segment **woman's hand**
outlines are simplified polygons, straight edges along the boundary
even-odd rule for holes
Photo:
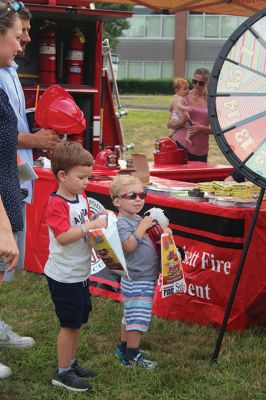
[[[187,130],[187,132],[190,138],[196,134],[202,133],[205,134],[211,134],[211,130],[209,126],[201,125],[202,124],[193,123],[193,125],[189,126]]]
[[[9,272],[13,270],[17,265],[19,257],[19,251],[11,229],[7,230],[1,229],[0,232],[0,257],[4,260],[6,264],[10,264],[6,271],[7,272]]]
[[[0,258],[3,258],[6,264],[10,264],[6,272],[9,272],[16,267],[18,262],[19,256],[19,252],[16,241],[15,241],[10,222],[6,213],[6,212],[0,196]]]

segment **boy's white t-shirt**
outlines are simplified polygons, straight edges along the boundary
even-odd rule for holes
[[[89,206],[86,194],[78,194],[75,201],[70,201],[55,193],[52,193],[47,207],[46,220],[48,227],[50,243],[49,248],[49,256],[44,269],[44,273],[49,277],[56,281],[64,283],[74,283],[86,281],[90,275],[91,253],[90,241],[86,241],[82,238],[72,243],[65,245],[60,245],[56,238],[60,234],[66,231],[71,227],[75,226],[79,226],[85,221],[89,219]]]

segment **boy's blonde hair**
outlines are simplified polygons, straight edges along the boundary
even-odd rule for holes
[[[143,186],[142,183],[139,178],[136,177],[131,175],[122,175],[117,174],[113,179],[110,185],[110,195],[112,199],[112,200],[121,194],[121,190],[122,190],[124,186],[140,184],[142,186]]]
[[[52,154],[51,161],[51,165],[54,176],[57,177],[58,172],[61,170],[67,173],[71,169],[77,166],[86,166],[91,167],[93,164],[93,158],[90,152],[84,149],[82,145],[77,142],[73,142],[65,141],[57,144],[54,149]]]
[[[173,86],[175,90],[180,90],[184,85],[188,86],[188,81],[182,78],[179,77],[175,78],[175,79],[173,83]]]

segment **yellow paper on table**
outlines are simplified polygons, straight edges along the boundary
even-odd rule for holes
[[[173,240],[173,236],[164,232],[161,236],[161,256],[162,278],[161,286],[162,294],[162,299],[170,295],[184,292],[186,288],[181,259],[180,255]]]
[[[107,216],[107,228],[95,229],[89,231],[89,235],[91,242],[92,247],[95,249],[98,255],[104,262],[107,268],[113,272],[120,275],[126,275],[128,278],[128,273],[125,259],[121,243],[118,232],[116,223],[117,219],[114,213],[109,212]]]

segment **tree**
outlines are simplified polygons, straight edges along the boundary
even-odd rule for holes
[[[109,39],[110,48],[115,51],[118,40],[118,37],[122,36],[122,31],[129,28],[130,24],[126,18],[119,18],[107,21],[104,21],[103,26],[103,39]],[[103,3],[95,3],[95,8],[100,9],[120,11],[132,11],[134,6],[128,5],[115,4]]]

